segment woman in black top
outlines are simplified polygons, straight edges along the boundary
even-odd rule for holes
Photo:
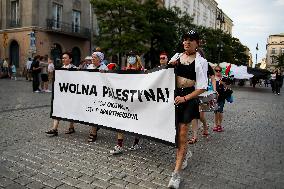
[[[178,124],[177,129],[178,147],[176,155],[176,162],[175,169],[169,182],[168,187],[173,188],[178,188],[180,183],[180,171],[187,166],[187,158],[189,157],[187,151],[187,141],[188,127],[190,122],[194,119],[198,119],[199,117],[198,95],[206,91],[208,81],[207,76],[208,65],[207,61],[203,58],[197,53],[197,49],[199,45],[199,37],[196,32],[191,30],[183,36],[183,42],[184,52],[175,54],[169,62],[171,64],[176,65],[176,76],[177,84],[175,101],[176,107],[176,116]]]

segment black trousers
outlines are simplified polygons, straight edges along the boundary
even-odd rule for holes
[[[275,91],[276,93],[280,93],[281,83],[280,81],[275,81]]]
[[[33,86],[33,92],[37,90],[39,90],[40,81],[39,80],[39,74],[37,73],[32,73],[33,79],[33,84],[32,82]]]
[[[272,92],[274,93],[275,91],[275,80],[271,80],[270,84],[271,83]]]

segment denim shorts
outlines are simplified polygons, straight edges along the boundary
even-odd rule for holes
[[[223,113],[223,110],[225,102],[223,101],[219,102],[217,102],[218,104],[218,108],[215,112],[214,110],[215,113],[220,112],[218,113]]]

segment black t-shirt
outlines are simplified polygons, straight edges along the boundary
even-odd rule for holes
[[[227,88],[226,90],[225,87],[225,86],[218,81],[216,81],[216,88],[219,95],[218,94],[218,98],[217,101],[220,102],[225,102],[226,98],[228,98],[231,94],[232,96],[233,91],[232,90]]]
[[[281,82],[282,80],[282,76],[280,74],[276,74],[276,81]]]
[[[213,69],[208,63],[208,72],[207,70],[208,79],[210,76],[214,76],[215,74]]]
[[[40,69],[36,70],[33,70],[33,68],[39,68],[39,61],[35,60],[34,60],[31,65],[31,67],[32,73],[36,73],[34,74],[39,73],[42,71]]]

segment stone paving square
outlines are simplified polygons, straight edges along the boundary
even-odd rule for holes
[[[16,81],[0,79],[0,189],[39,189],[44,188],[73,189],[116,189],[120,188],[137,189],[147,188],[160,189],[166,188],[172,171],[174,167],[175,155],[175,148],[149,140],[144,138],[142,148],[136,151],[127,151],[120,155],[114,156],[109,154],[109,150],[116,144],[116,132],[102,129],[98,132],[97,142],[90,144],[86,142],[89,131],[89,126],[79,124],[75,125],[76,132],[68,137],[63,131],[68,127],[68,122],[60,121],[59,136],[55,137],[47,137],[44,132],[52,126],[50,115],[51,93],[32,93],[32,84],[21,78]],[[189,165],[182,173],[183,178],[180,189],[234,188],[257,189],[279,189],[284,188],[284,166],[283,162],[284,152],[284,95],[274,96],[269,88],[259,87],[254,89],[249,86],[243,87],[234,87],[234,103],[225,105],[224,116],[224,125],[225,131],[221,133],[212,132],[213,120],[213,114],[207,112],[206,116],[211,128],[209,138],[203,138],[200,133],[197,143],[189,146],[193,154],[189,161]],[[125,147],[130,146],[134,136],[125,135]]]

